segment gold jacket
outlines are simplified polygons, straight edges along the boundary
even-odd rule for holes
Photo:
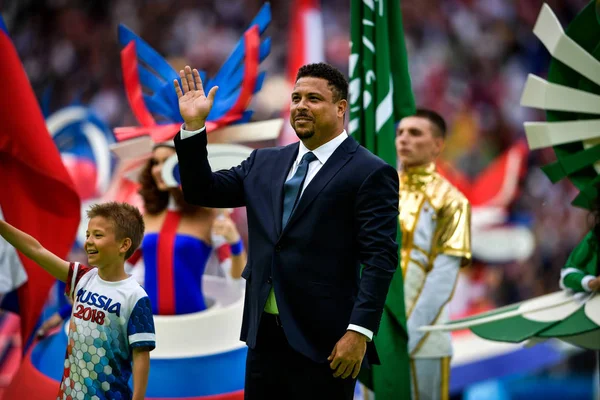
[[[418,326],[447,322],[448,316],[447,304],[452,297],[458,273],[458,267],[467,265],[471,263],[470,204],[464,195],[435,170],[435,163],[407,169],[400,172],[399,215],[400,228],[402,232],[401,265],[404,281],[405,304],[409,330],[409,350],[412,357],[440,357],[451,355],[450,334],[441,332],[425,334],[418,331]],[[451,256],[437,261],[440,266],[434,279],[431,272],[440,255]],[[440,265],[449,260],[455,263],[455,268]],[[419,310],[413,318],[414,307],[429,308]],[[430,282],[426,288],[425,284],[429,276]]]

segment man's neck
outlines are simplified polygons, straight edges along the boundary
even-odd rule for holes
[[[316,134],[311,137],[312,138],[303,139],[302,142],[306,148],[312,151],[327,143],[332,140],[338,136],[343,132],[344,128],[343,127],[337,131],[334,131],[338,133],[333,133],[329,135],[322,137],[320,137],[317,141]]]
[[[404,171],[408,171],[423,168],[425,168],[431,165],[431,164],[435,164],[435,160],[429,160],[429,161],[422,163],[406,165],[402,164],[401,166],[401,170]]]

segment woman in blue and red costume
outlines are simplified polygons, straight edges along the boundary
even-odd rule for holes
[[[219,260],[226,259],[230,251],[231,259],[231,267],[227,273],[234,279],[239,278],[246,262],[246,255],[240,235],[233,221],[225,214],[217,210],[189,205],[185,202],[181,189],[168,187],[163,180],[162,171],[165,161],[176,153],[172,143],[166,142],[155,145],[151,157],[140,175],[140,194],[144,202],[146,231],[142,244],[142,255],[144,262],[144,286],[149,296],[155,314],[164,315],[184,314],[198,312],[207,308],[202,288],[202,278],[212,253],[219,252]],[[218,238],[223,238],[230,246],[219,246]]]

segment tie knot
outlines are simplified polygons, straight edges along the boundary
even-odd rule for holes
[[[309,163],[318,159],[317,158],[312,152],[308,152],[302,157],[301,162],[302,163]]]

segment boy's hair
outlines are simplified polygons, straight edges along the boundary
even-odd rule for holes
[[[429,109],[423,108],[418,108],[413,116],[426,119],[430,121],[433,126],[433,132],[435,136],[442,137],[444,140],[446,136],[446,131],[447,129],[445,121],[441,115],[434,111]]]
[[[345,76],[336,68],[326,63],[315,63],[302,66],[298,71],[296,78],[296,82],[303,77],[310,77],[321,78],[327,80],[330,88],[332,90],[334,103],[342,99],[347,100],[348,94],[348,82]]]
[[[138,208],[127,203],[111,202],[95,204],[87,211],[87,216],[91,219],[95,217],[102,217],[112,222],[115,232],[115,236],[117,240],[122,240],[126,238],[130,238],[132,242],[131,246],[125,255],[125,261],[131,256],[140,245],[144,235],[145,227],[144,220]]]

